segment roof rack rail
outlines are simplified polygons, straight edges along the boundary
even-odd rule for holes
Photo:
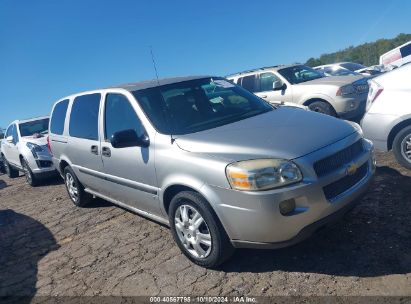
[[[272,68],[275,68],[283,66],[284,65],[272,65],[274,66],[269,66],[257,68],[246,70],[234,73],[227,75],[227,77],[238,75],[240,75],[253,72],[264,70]]]

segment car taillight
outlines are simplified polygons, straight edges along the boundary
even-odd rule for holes
[[[50,154],[53,155],[52,152],[50,143],[50,139],[48,135],[47,137],[47,146]]]
[[[368,97],[368,103],[373,103],[383,91],[384,89],[381,85],[374,81],[370,81],[370,87]]]

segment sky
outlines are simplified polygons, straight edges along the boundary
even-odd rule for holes
[[[237,0],[212,0],[208,1],[180,0],[148,0],[144,1],[124,0],[109,1],[99,0],[26,0],[0,0],[0,127],[5,127],[13,120],[49,114],[53,103],[58,99],[71,94],[117,84],[156,78],[150,51],[151,45],[160,77],[211,74],[221,76],[247,69],[271,65],[304,62],[309,58],[381,38],[392,38],[401,33],[411,33],[411,0],[346,0],[342,1],[318,0],[305,1]]]

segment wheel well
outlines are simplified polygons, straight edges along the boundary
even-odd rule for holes
[[[311,99],[310,99],[304,102],[303,105],[308,107],[308,106],[314,102],[319,101],[319,102],[323,102],[329,105],[334,113],[336,117],[337,116],[338,118],[338,115],[335,109],[327,100],[319,98],[313,98]]]
[[[387,145],[388,150],[391,150],[395,136],[404,128],[411,125],[411,119],[407,119],[397,124],[390,132],[388,136]]]
[[[69,165],[66,161],[62,160],[59,165],[61,174],[64,175],[63,173],[66,166],[67,167]]]
[[[168,215],[170,203],[173,197],[179,193],[183,191],[193,191],[198,193],[199,192],[187,186],[181,185],[172,185],[165,190],[163,197],[163,204],[165,209]]]
[[[314,98],[310,99],[304,102],[303,105],[308,106],[314,102],[318,101],[327,103],[328,104],[334,109],[331,104],[327,101],[323,99],[319,98]]]

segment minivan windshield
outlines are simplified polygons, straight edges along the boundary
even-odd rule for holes
[[[44,118],[46,119],[41,119],[33,121],[22,123],[19,124],[20,135],[23,137],[27,136],[31,136],[35,134],[43,134],[48,133],[49,118]]]
[[[228,124],[267,112],[272,111],[274,107],[248,91],[222,78],[205,78],[201,79],[191,80],[132,92],[136,98],[146,115],[154,126],[160,133],[178,135],[192,133],[209,129]]]
[[[277,71],[292,84],[298,84],[300,83],[309,81],[324,77],[324,75],[318,71],[315,70],[309,67],[302,65],[296,65],[298,66],[293,66],[281,69]]]

